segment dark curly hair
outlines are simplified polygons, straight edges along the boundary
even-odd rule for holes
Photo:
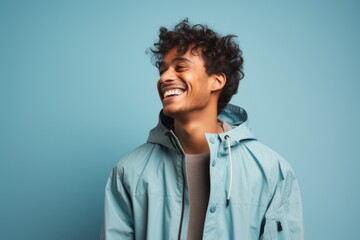
[[[155,66],[159,69],[162,63],[164,57],[172,48],[177,47],[178,54],[185,54],[191,44],[195,46],[190,50],[192,51],[200,49],[205,62],[205,67],[207,75],[218,74],[225,74],[227,79],[218,101],[218,115],[222,111],[231,99],[233,95],[237,93],[240,80],[244,77],[243,68],[243,61],[242,52],[240,49],[238,44],[234,42],[234,35],[221,36],[206,26],[201,24],[191,25],[187,18],[176,25],[172,31],[164,27],[160,27],[159,41],[154,44],[154,48],[149,49],[152,53]]]

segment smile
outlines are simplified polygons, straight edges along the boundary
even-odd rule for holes
[[[176,88],[176,89],[165,90],[163,93],[163,97],[165,98],[167,97],[178,96],[184,93],[184,90]]]

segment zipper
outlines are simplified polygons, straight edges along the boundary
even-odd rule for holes
[[[185,189],[183,186],[182,201],[182,208],[180,222],[178,237],[178,240],[181,240],[181,236],[183,221],[184,214],[185,202]],[[184,177],[184,173],[183,176],[183,180],[185,179]]]
[[[183,148],[182,148],[180,143],[176,136],[172,130],[170,130],[171,135],[175,140],[176,144],[180,151],[182,155],[182,176],[183,180],[182,199],[182,208],[180,222],[179,227],[178,240],[181,240],[181,235],[183,224],[184,213],[185,205],[185,188],[187,184],[187,181],[185,177],[186,175],[186,169],[185,158],[185,154]]]

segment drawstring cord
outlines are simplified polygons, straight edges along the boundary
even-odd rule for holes
[[[230,139],[228,135],[227,136],[226,134],[225,139],[227,142],[228,147],[229,163],[230,172],[229,183],[227,198],[226,206],[230,205],[229,204],[230,199],[231,195],[232,185],[232,163],[231,148]]]

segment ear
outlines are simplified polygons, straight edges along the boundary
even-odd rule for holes
[[[226,82],[226,75],[223,73],[219,74],[214,74],[212,75],[211,86],[211,91],[213,92],[221,90],[224,86]]]

